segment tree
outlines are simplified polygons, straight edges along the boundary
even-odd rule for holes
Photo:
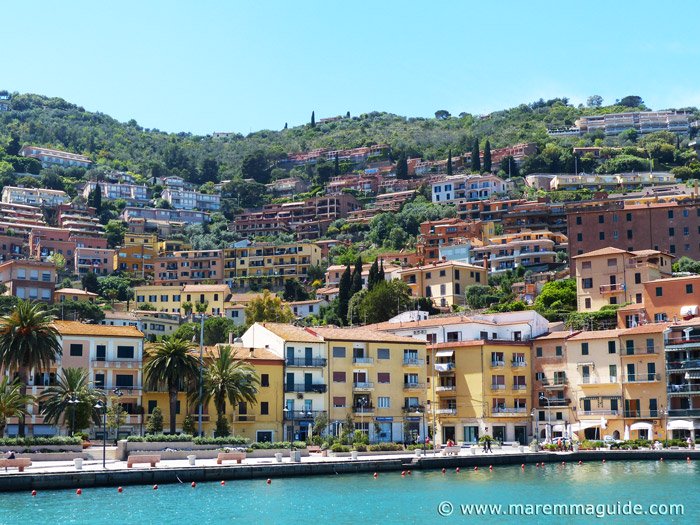
[[[111,403],[107,409],[106,418],[106,425],[109,430],[118,430],[126,421],[126,411],[119,401],[118,397],[113,396],[111,399]]]
[[[509,155],[505,157],[500,161],[499,166],[499,170],[508,175],[509,178],[519,176],[519,169],[518,164],[514,157]]]
[[[348,308],[352,293],[352,279],[350,265],[348,264],[339,282],[338,305],[338,315],[344,322],[347,318]]]
[[[199,182],[202,184],[208,182],[213,182],[215,183],[219,181],[219,164],[216,159],[211,158],[207,158],[203,160],[200,173],[201,173]]]
[[[204,345],[213,345],[227,342],[229,334],[235,327],[234,320],[225,317],[213,316],[205,320],[204,325]]]
[[[294,320],[294,315],[289,307],[283,303],[281,299],[268,290],[264,290],[263,295],[255,298],[248,303],[245,309],[246,321],[246,325],[250,326],[256,322],[267,322],[290,323]]]
[[[296,279],[286,279],[284,285],[284,289],[283,296],[284,300],[289,302],[296,301],[303,301],[309,299],[309,294],[301,283]]]
[[[677,262],[673,263],[673,272],[686,272],[696,274],[700,274],[700,261],[696,261],[691,258],[686,256],[682,256]]]
[[[534,309],[549,320],[553,321],[558,320],[564,320],[569,313],[576,310],[577,306],[576,287],[575,279],[563,279],[565,280],[554,281],[546,283],[537,297],[534,302]]]
[[[10,136],[10,140],[8,144],[5,148],[6,154],[12,156],[18,156],[21,148],[21,145],[18,134],[13,132]]]
[[[380,267],[378,275],[377,282],[378,283],[385,281],[385,273],[383,265],[383,260],[384,259],[380,260]]]
[[[406,154],[402,152],[399,155],[396,165],[396,178],[404,180],[409,178],[407,158]]]
[[[619,101],[618,105],[632,108],[639,107],[643,106],[643,99],[639,96],[629,95],[631,96],[626,96]]]
[[[182,304],[182,309],[186,316],[190,316],[193,310],[193,306],[192,302],[188,301],[187,301],[183,303]]]
[[[593,108],[597,108],[601,107],[603,102],[603,98],[599,95],[592,95],[587,98],[587,103],[586,101],[587,106]]]
[[[48,261],[53,263],[55,267],[57,272],[60,272],[64,270],[66,266],[66,259],[61,253],[55,252],[48,257]]]
[[[63,368],[57,378],[57,384],[47,388],[39,398],[46,424],[65,425],[72,433],[76,430],[81,430],[93,424],[100,424],[100,410],[95,408],[95,404],[104,397],[104,392],[91,386],[89,374],[85,368]]]
[[[452,157],[451,150],[452,149],[448,150],[447,170],[447,175],[451,175],[453,174]]]
[[[490,173],[492,168],[491,149],[490,142],[487,138],[484,148],[483,167],[483,171],[489,173]]]
[[[315,126],[315,111],[312,111],[310,125],[313,129]]]
[[[467,304],[470,308],[477,309],[487,308],[501,299],[501,296],[496,289],[486,285],[473,285],[468,287],[465,292],[465,299]]]
[[[159,407],[155,407],[149,417],[148,422],[146,428],[146,434],[161,434],[163,430],[164,422],[162,412]]]
[[[196,383],[199,375],[199,361],[192,352],[197,348],[192,342],[171,337],[147,345],[145,363],[143,367],[146,389],[156,390],[162,385],[166,386],[169,396],[169,423],[171,435],[176,432],[176,413],[178,390],[181,385],[188,383]]]
[[[105,318],[105,314],[101,307],[93,302],[85,301],[81,301],[68,300],[54,303],[48,307],[47,312],[52,315],[62,320],[73,320],[83,322],[99,323]]]
[[[99,182],[97,182],[94,189],[89,193],[88,198],[88,205],[95,208],[98,215],[101,212],[102,206],[102,190],[100,186]]]
[[[435,112],[435,118],[438,120],[445,120],[449,119],[451,115],[448,111],[444,110],[439,110]]]
[[[360,319],[369,324],[383,322],[387,320],[410,307],[412,302],[410,290],[407,284],[398,279],[386,281],[377,284],[372,291],[366,293],[358,308],[358,315]]]
[[[31,369],[48,370],[62,353],[58,332],[52,323],[54,319],[43,309],[42,305],[20,300],[15,310],[8,315],[0,318],[0,364],[8,371],[17,371],[23,397],[27,394],[26,390]],[[24,415],[20,416],[18,428],[18,435],[23,438],[25,433]]]
[[[472,152],[471,159],[471,167],[472,171],[476,172],[480,172],[481,170],[480,154],[479,141],[476,137],[473,142]]]
[[[270,178],[271,168],[266,155],[264,151],[260,150],[255,151],[246,155],[243,159],[241,167],[241,175],[243,179],[252,179],[260,184],[264,184],[268,183]]]
[[[129,296],[129,292],[131,289],[131,282],[129,278],[114,275],[110,276],[104,277],[98,279],[99,288],[98,293],[103,297],[109,299],[112,301],[117,300],[122,301],[126,301]]]
[[[230,346],[221,346],[219,350],[219,354],[208,367],[204,377],[203,396],[202,403],[207,404],[213,400],[217,414],[217,436],[224,437],[218,432],[225,432],[224,428],[220,428],[220,420],[226,420],[225,415],[226,401],[235,409],[241,402],[255,403],[260,383],[260,379],[252,365],[236,357]]]
[[[367,289],[371,291],[378,282],[379,274],[379,268],[378,259],[376,259],[371,266],[368,274],[367,285]]]
[[[192,415],[188,415],[183,419],[182,429],[183,433],[191,435],[195,435],[197,431],[197,427],[195,425],[195,421]]]
[[[7,376],[3,376],[0,382],[0,438],[4,438],[8,418],[26,416],[27,412],[27,405],[33,402],[33,397],[21,393],[21,385],[17,380],[11,381]]]
[[[334,176],[339,176],[340,174],[339,160],[338,153],[336,153],[334,159]]]
[[[107,241],[108,247],[114,248],[123,244],[124,236],[127,230],[126,224],[120,220],[112,219],[106,223],[104,230],[104,235]]]
[[[363,265],[361,257],[358,257],[355,263],[355,266],[352,275],[351,290],[350,294],[351,296],[358,292],[363,288],[362,277]]]

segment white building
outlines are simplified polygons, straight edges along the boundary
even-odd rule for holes
[[[81,155],[68,152],[35,146],[23,146],[19,152],[20,156],[30,157],[38,159],[41,163],[43,167],[57,166],[64,167],[79,167],[88,168],[93,163],[86,157]]]
[[[506,184],[503,180],[494,175],[452,175],[433,182],[431,186],[432,203],[454,203],[460,201],[464,201],[483,200],[488,199],[495,195],[504,193],[507,189]]]
[[[59,190],[55,190],[39,188],[25,188],[21,187],[5,186],[2,192],[2,202],[6,203],[36,206],[42,206],[53,207],[70,202],[70,198],[66,192]]]
[[[122,199],[130,203],[149,203],[147,186],[143,185],[128,184],[99,181],[90,181],[85,184],[82,193],[83,197],[87,199],[92,191],[93,192],[98,184],[104,199],[113,200]]]
[[[165,200],[175,209],[191,210],[195,209],[207,211],[217,211],[221,208],[220,199],[220,195],[211,194],[207,194],[189,190],[181,189],[166,188],[160,196]]]

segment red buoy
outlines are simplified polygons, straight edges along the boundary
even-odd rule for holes
[[[153,490],[157,490],[158,489],[158,485],[157,484],[153,486]]]
[[[474,471],[478,471],[478,466],[475,466],[474,469]]]
[[[458,466],[455,470],[455,472],[459,473],[460,472],[460,468]]]
[[[602,463],[605,463],[607,461],[604,459],[603,458]]]
[[[689,456],[686,458],[687,462],[690,462],[691,460],[691,459]]]
[[[36,496],[37,495],[37,491],[36,490],[32,490],[31,494],[32,496]]]
[[[566,465],[566,462],[564,461],[562,461],[562,466]]]
[[[525,464],[521,464],[521,469],[525,469]]]
[[[578,462],[579,465],[582,465],[582,461],[580,459]]]
[[[662,458],[661,456],[660,461],[663,461],[663,457]]]
[[[76,493],[77,495],[81,495],[82,493],[82,489],[78,488],[76,491]]]
[[[406,471],[402,471],[401,474],[401,476],[405,476],[406,475]]]
[[[412,473],[411,470],[408,470],[407,473],[409,476],[413,474]]]
[[[378,473],[376,472],[374,472],[373,476],[374,478],[378,478]]]
[[[225,481],[222,480],[220,483],[223,487],[225,485]]]
[[[489,470],[492,471],[493,470],[493,466],[491,465],[489,465]]]
[[[117,491],[119,492],[117,493],[121,493],[123,492],[123,488],[121,487],[122,486],[118,487]]]
[[[196,483],[194,481],[191,483],[191,487],[194,488],[196,487]]]
[[[442,468],[442,474],[445,474],[446,473],[446,469],[444,468]]]
[[[268,478],[266,481],[266,482],[268,485],[271,484],[271,479]]]

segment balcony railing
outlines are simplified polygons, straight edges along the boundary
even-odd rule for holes
[[[491,390],[505,390],[505,384],[492,384],[491,386]]]
[[[555,408],[560,407],[567,406],[571,404],[571,398],[561,398],[549,399],[549,403],[545,400],[538,398],[539,404],[539,408],[550,408],[548,407]]]
[[[667,372],[680,373],[685,373],[692,370],[700,370],[700,359],[692,359],[694,360],[678,361],[668,361],[666,364],[666,368]]]
[[[527,413],[527,409],[524,407],[495,407],[491,410],[493,415],[506,415],[519,414],[523,414]]]
[[[435,410],[435,414],[438,415],[456,415],[458,409],[454,408],[439,408]]]
[[[615,284],[610,284],[600,285],[599,290],[600,294],[610,294],[619,293],[624,291],[624,287],[622,283]]]
[[[370,382],[353,382],[353,389],[358,390],[370,390],[374,388],[374,383]]]
[[[353,363],[356,364],[373,364],[374,360],[373,358],[367,357],[353,357]]]
[[[525,361],[517,360],[513,360],[515,361],[511,361],[511,366],[514,367],[525,367],[527,366],[527,362]]]
[[[666,351],[671,351],[686,348],[700,348],[700,338],[690,338],[677,337],[673,338],[668,338],[665,342],[665,347]]]
[[[667,392],[671,394],[678,393],[700,393],[700,384],[673,384],[667,386]]]
[[[91,362],[93,368],[118,368],[135,369],[141,367],[141,361],[133,359],[115,360],[104,360],[96,359]]]
[[[364,406],[360,405],[354,406],[352,407],[353,411],[353,413],[358,414],[364,414],[373,413],[375,409],[374,405],[369,404],[371,405],[366,405]]]
[[[286,366],[297,367],[325,367],[327,363],[327,359],[323,358],[287,358],[285,361]]]
[[[668,412],[668,417],[700,417],[700,409],[670,409]]]
[[[246,415],[236,414],[234,417],[234,422],[240,423],[251,422],[255,422],[257,416],[253,415]]]
[[[513,390],[525,390],[527,389],[527,385],[525,384],[514,384],[512,387]]]
[[[454,363],[435,363],[434,367],[437,372],[450,372],[454,371],[455,365]]]
[[[442,385],[444,386],[439,386],[435,389],[437,393],[446,392],[454,392],[456,389],[456,385]]]
[[[606,410],[600,409],[602,410],[590,410],[588,411],[582,410],[577,413],[581,416],[603,416],[608,415],[615,416],[619,414],[619,410]]]
[[[326,414],[326,411],[311,411],[297,410],[289,411],[285,409],[284,411],[284,418],[287,420],[311,420],[316,418],[316,416]]]
[[[404,383],[404,389],[410,390],[421,389],[425,389],[426,385],[422,383],[409,382],[405,382],[407,383]]]
[[[425,360],[417,358],[404,358],[403,363],[404,366],[421,366],[425,364]],[[437,363],[436,366],[437,368]]]
[[[285,384],[285,392],[296,392],[319,393],[325,393],[327,389],[327,384],[303,384]]]
[[[618,382],[618,378],[616,376],[608,377],[587,376],[583,376],[581,380],[581,384],[584,385],[612,384]]]
[[[629,374],[624,377],[623,381],[630,383],[638,383],[655,382],[660,381],[660,374],[654,373],[643,373],[639,374]]]
[[[568,379],[563,379],[559,378],[551,381],[545,377],[541,382],[543,388],[548,389],[562,389],[568,385]]]
[[[505,361],[501,360],[492,360],[491,363],[491,367],[504,367],[505,365]]]
[[[623,347],[621,351],[621,357],[630,356],[634,356],[651,354],[652,355],[657,353],[656,348],[654,347]]]
[[[661,414],[658,410],[653,411],[631,410],[624,410],[623,413],[623,417],[628,418],[637,418],[648,419],[659,418]]]

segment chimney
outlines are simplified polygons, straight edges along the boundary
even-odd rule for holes
[[[483,261],[483,268],[488,272],[489,269],[488,256],[487,254],[484,254]]]
[[[228,337],[228,344],[231,345],[233,344],[233,332],[229,332]]]

